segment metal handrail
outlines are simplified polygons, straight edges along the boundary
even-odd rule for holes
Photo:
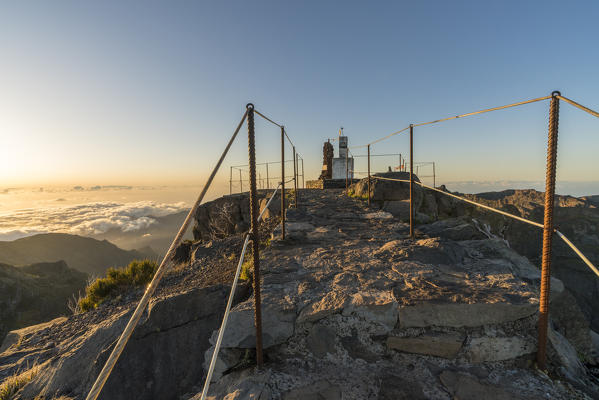
[[[201,396],[201,400],[205,400],[208,391],[222,341],[226,327],[235,292],[239,279],[241,268],[243,264],[251,232],[249,232],[245,238],[242,250],[238,263],[232,286],[223,317],[209,367],[207,375]],[[264,214],[270,205],[281,185],[280,182],[257,219],[260,223]]]
[[[414,124],[410,125],[414,127],[422,126],[470,116],[504,109],[522,105],[545,100],[549,99],[553,96],[545,96],[537,98],[518,102],[502,106],[482,110],[459,115],[453,116],[431,121]],[[387,139],[398,134],[408,130],[411,126],[408,126],[400,130],[375,140],[365,145],[351,146],[351,148],[363,148]],[[576,106],[596,116],[593,111],[576,104]]]
[[[179,246],[192,218],[196,213],[219,168],[228,152],[236,137],[248,114],[247,110],[243,116],[221,156],[213,170],[194,205],[190,210],[156,272],[152,280],[146,289],[142,297],[128,323],[123,331],[109,357],[98,376],[88,394],[85,400],[96,400],[112,371],[115,365],[140,319],[152,296],[164,274],[169,267],[176,249]]]
[[[537,227],[543,229],[544,225],[515,215],[468,199],[436,188],[431,187],[420,182],[416,181],[413,182],[427,189],[435,191],[457,199],[485,209],[520,221]],[[554,228],[554,232],[571,248],[592,271],[599,277],[599,269],[560,231]],[[394,181],[408,183],[411,181],[407,180],[383,177],[372,175],[371,178],[383,180]]]

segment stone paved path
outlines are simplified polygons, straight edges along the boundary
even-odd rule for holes
[[[510,250],[503,241],[489,237],[463,220],[452,220],[423,227],[415,241],[408,239],[408,226],[387,213],[367,206],[365,201],[348,197],[340,190],[307,190],[301,192],[300,208],[287,211],[287,239],[281,242],[279,227],[274,233],[271,245],[261,256],[263,311],[263,337],[267,362],[265,371],[248,375],[246,371],[227,373],[214,384],[212,393],[262,393],[263,398],[375,399],[418,398],[447,399],[459,392],[462,398],[543,398],[549,392],[552,398],[570,397],[528,368],[536,350],[537,270],[524,258]],[[254,348],[253,301],[249,300],[233,308],[223,343],[222,365],[216,376],[238,363],[242,348]]]

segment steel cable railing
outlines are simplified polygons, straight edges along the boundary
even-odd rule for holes
[[[496,209],[491,207],[445,191],[435,188],[429,186],[417,181],[413,182],[427,189],[435,191],[473,205],[511,218],[537,227],[543,229],[544,225],[515,215],[501,210]],[[555,233],[572,249],[593,272],[599,277],[599,270],[564,234],[557,229],[554,229]],[[411,181],[400,179],[383,177],[372,175],[371,178],[376,179],[408,183]]]
[[[201,396],[201,400],[205,400],[208,392],[215,366],[227,323],[239,278],[242,265],[243,265],[244,260],[251,233],[250,231],[245,238],[242,250],[238,263],[231,289],[223,317],[223,318],[209,367],[206,379]],[[264,214],[270,205],[279,189],[283,185],[280,183],[273,192],[264,208],[257,219],[259,223],[262,219]]]
[[[491,108],[469,113],[449,117],[431,121],[414,124],[410,125],[413,127],[423,126],[465,117],[509,108],[522,105],[550,99],[553,96],[546,96],[514,103],[502,106]],[[376,143],[380,142],[398,134],[408,130],[411,126],[408,126],[400,130],[375,140],[365,145],[353,146],[350,148],[363,148]],[[593,111],[591,110],[585,109],[585,111]]]
[[[599,118],[599,113],[561,95],[560,91],[553,91],[551,95],[459,115],[416,124],[411,124],[407,127],[362,146],[357,146],[353,148],[367,147],[369,156],[368,161],[368,205],[371,201],[371,192],[370,155],[371,145],[387,139],[402,132],[409,130],[410,166],[409,172],[410,176],[409,184],[410,188],[410,237],[414,239],[414,224],[413,181],[414,165],[413,159],[414,149],[413,133],[415,127],[422,126],[508,108],[550,99],[548,139],[545,186],[544,221],[542,225],[471,201],[451,194],[449,195],[478,206],[542,228],[543,234],[541,282],[539,308],[538,343],[537,361],[539,369],[545,369],[546,363],[546,349],[548,318],[552,237],[555,232],[580,258],[598,277],[599,271],[566,236],[553,227],[554,193],[556,177],[557,144],[558,136],[559,102],[561,100],[594,116]],[[437,191],[435,182],[432,188],[421,183],[415,182],[426,188]],[[346,178],[346,190],[349,192]]]
[[[254,112],[266,120],[279,127],[280,128],[284,128],[284,126],[275,122],[271,119],[263,114],[256,110],[254,110]],[[286,138],[293,147],[295,147],[294,143],[292,141],[288,135],[286,131],[284,133]]]
[[[560,95],[557,95],[556,97],[568,103],[573,106],[578,108],[594,116],[599,118],[599,112],[597,112],[586,107],[572,100]]]
[[[283,127],[282,125],[275,122],[271,119],[265,116],[265,115],[254,109],[254,112],[263,118],[275,125],[279,127],[279,128]]]
[[[123,331],[109,357],[89,392],[85,400],[95,400],[99,395],[123,350],[149,302],[152,295],[156,289],[165,272],[169,268],[176,249],[180,244],[184,235],[187,230],[192,218],[195,214],[230,148],[234,141],[240,129],[247,117],[248,112],[246,111],[234,132],[226,147],[208,179],[199,196],[185,219],[156,272],[152,280],[146,289],[142,297],[128,323]]]

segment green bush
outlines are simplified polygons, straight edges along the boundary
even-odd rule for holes
[[[140,261],[136,260],[131,262],[128,266],[121,268],[108,268],[105,278],[98,278],[86,288],[86,295],[78,303],[79,309],[83,312],[88,311],[95,308],[107,299],[125,291],[132,287],[146,285],[151,281],[158,267],[158,263],[147,260]]]
[[[245,261],[243,262],[240,273],[240,279],[245,281],[249,281],[252,279],[253,275],[253,269],[254,267],[253,262],[253,258],[251,254],[248,254]]]
[[[368,193],[365,193],[361,195],[356,194],[355,190],[352,188],[351,187],[348,191],[348,196],[353,198],[357,198],[363,200],[367,200],[368,198]]]

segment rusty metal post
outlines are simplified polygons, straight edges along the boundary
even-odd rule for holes
[[[559,106],[559,100],[556,96],[560,96],[560,92],[553,91],[550,105],[549,118],[548,139],[546,173],[546,185],[544,214],[541,279],[540,299],[539,310],[538,343],[537,364],[539,369],[546,370],[546,351],[549,310],[550,278],[552,239],[554,231],[553,219],[556,171],[557,148],[558,138]]]
[[[231,165],[230,170],[230,181],[229,179],[230,187],[230,195],[232,195],[232,172],[233,168]]]
[[[368,204],[370,207],[371,203],[371,184],[370,165],[370,145],[369,143],[367,147],[368,161],[368,168],[367,166],[368,172]]]
[[[269,171],[268,167],[269,163],[267,161],[266,166],[266,179],[267,189],[270,189],[269,180]]]
[[[281,216],[282,238],[284,241],[285,237],[285,158],[284,160],[285,154],[284,149],[285,135],[285,131],[283,126],[281,126]]]
[[[410,198],[410,214],[409,218],[410,226],[410,237],[414,240],[414,211],[413,196],[414,198],[413,191],[413,124],[410,124],[410,182],[409,186]]]
[[[258,221],[258,201],[256,185],[256,167],[255,144],[254,117],[254,106],[250,103],[246,106],[247,110],[248,140],[249,158],[250,202],[251,235],[252,241],[253,265],[254,269],[253,274],[254,304],[256,336],[256,356],[257,364],[260,368],[263,364],[262,333],[261,304],[260,281],[260,266],[259,261],[260,239]]]
[[[433,162],[433,188],[436,188],[436,177],[435,162]]]
[[[239,169],[239,173],[240,185],[240,193],[244,192],[243,191],[242,176],[242,171],[243,170]]]
[[[302,188],[306,189],[305,188],[305,179],[304,164],[304,160],[302,156],[301,160],[302,170]]]
[[[298,192],[297,181],[297,175],[298,177],[297,168],[297,155],[296,151],[295,146],[293,146],[293,150],[294,174],[294,196],[295,208],[297,208],[298,204],[298,195],[297,190]]]
[[[346,178],[345,182],[346,188],[346,195],[349,195],[349,190],[348,181],[349,177],[348,162],[348,152],[346,152]]]

